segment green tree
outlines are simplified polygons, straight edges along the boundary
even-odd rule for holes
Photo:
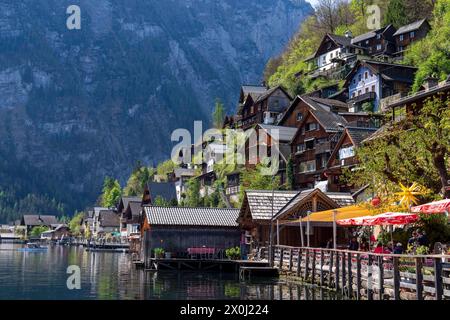
[[[215,106],[212,116],[213,120],[213,124],[214,128],[219,129],[221,129],[222,128],[225,116],[225,112],[223,103],[219,100],[221,99],[216,99]]]
[[[106,177],[104,181],[103,192],[101,198],[101,205],[104,207],[113,207],[118,203],[122,193],[120,185],[120,183],[116,180],[110,177]]]
[[[200,183],[199,179],[193,178],[192,178],[188,180],[186,194],[185,205],[189,207],[197,207],[201,204],[200,191]]]
[[[40,237],[40,235],[44,232],[48,231],[49,229],[48,227],[44,226],[34,226],[30,232],[30,236],[35,237]]]
[[[156,172],[154,168],[149,168],[144,166],[140,166],[135,168],[129,178],[123,192],[125,196],[135,196],[142,195],[144,189],[147,182],[151,180],[155,173]]]
[[[170,159],[158,164],[157,169],[157,174],[161,176],[167,177],[168,174],[174,171],[174,170],[176,166],[174,162]]]
[[[68,224],[69,227],[73,235],[77,236],[81,234],[80,230],[81,224],[83,220],[84,216],[84,213],[82,212],[76,212],[75,214]]]
[[[409,21],[408,17],[406,13],[406,9],[405,0],[390,0],[388,6],[388,7],[384,15],[384,25],[387,25],[391,24],[395,27],[398,28],[409,23]]]
[[[427,77],[432,76],[444,81],[450,72],[450,0],[437,0],[433,12],[433,18],[431,23],[432,29],[424,40],[415,42],[406,53],[404,61],[405,64],[414,65],[418,67],[413,88],[413,91],[418,91]]]
[[[404,120],[394,123],[381,135],[358,149],[357,154],[362,164],[358,170],[353,172],[349,178],[353,183],[360,186],[370,184],[377,192],[392,193],[397,190],[399,182],[408,185],[416,182],[427,188],[435,195],[440,194],[450,198],[450,191],[445,191],[445,186],[450,177],[449,173],[450,165],[450,97],[438,96],[428,100],[416,115],[407,114]]]
[[[275,176],[265,175],[261,174],[261,170],[264,165],[260,164],[253,169],[248,169],[242,172],[241,176],[240,200],[241,204],[246,190],[273,190],[271,189],[277,190],[281,187],[280,180],[279,176]]]
[[[287,186],[289,190],[294,190],[295,181],[294,170],[294,164],[292,158],[289,158],[287,165]]]

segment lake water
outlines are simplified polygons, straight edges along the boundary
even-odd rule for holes
[[[47,252],[22,252],[17,250],[23,246],[3,243],[0,247],[0,299],[42,299],[46,300],[59,299],[100,299],[104,300],[117,299],[147,299],[188,300],[221,299],[250,300],[256,299],[273,300],[309,300],[316,299],[320,300],[337,299],[332,293],[278,279],[264,279],[240,282],[236,274],[213,272],[209,273],[199,272],[173,272],[169,271],[151,272],[136,270],[130,261],[129,255],[122,253],[95,252],[87,252],[81,247],[50,246]],[[71,265],[79,266],[81,271],[81,289],[69,290],[66,283],[69,276],[66,269]]]

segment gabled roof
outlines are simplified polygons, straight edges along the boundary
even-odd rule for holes
[[[346,109],[348,111],[349,106],[348,105],[348,104],[339,100],[324,98],[314,97],[310,97],[310,99],[318,103],[328,106],[333,107],[337,107],[342,109]]]
[[[241,92],[240,101],[241,103],[245,101],[248,97],[249,96],[255,101],[268,90],[266,86],[256,85],[243,85],[241,88]]]
[[[175,183],[171,182],[165,182],[159,183],[153,182],[149,182],[148,184],[148,188],[150,196],[151,201],[154,202],[157,197],[161,197],[167,201],[171,201],[172,200],[177,199]]]
[[[176,178],[187,177],[191,177],[195,176],[195,171],[194,169],[180,168],[175,168],[174,170],[174,174]]]
[[[24,215],[22,219],[22,224],[28,226],[50,226],[58,223],[56,216],[52,215]]]
[[[347,87],[360,67],[364,66],[370,69],[373,73],[381,75],[384,80],[391,81],[397,81],[412,84],[414,80],[415,73],[418,69],[416,67],[398,64],[387,63],[378,61],[366,60],[358,60],[358,61],[353,68],[346,77],[346,81],[343,87]],[[401,70],[402,72],[398,72]]]
[[[352,43],[351,38],[350,38],[343,36],[335,35],[327,33],[323,38],[319,46],[316,51],[312,57],[317,58],[322,50],[321,50],[325,42],[329,39],[337,46],[340,47],[344,47],[353,46]]]
[[[118,214],[115,211],[111,210],[101,210],[99,214],[99,218],[100,226],[103,227],[119,227],[120,225],[120,218]]]
[[[415,31],[421,28],[424,23],[428,24],[428,23],[427,19],[421,19],[423,20],[419,20],[407,25],[400,27],[394,34],[394,36],[396,36],[414,31]]]
[[[382,34],[388,30],[389,29],[394,27],[390,24],[390,25],[383,27],[379,29],[370,31],[366,33],[359,35],[353,38],[351,42],[353,44],[373,38],[378,34]]]
[[[338,115],[338,114],[331,111],[325,109],[322,104],[317,102],[311,98],[307,96],[303,96],[299,98],[301,98],[305,103],[309,105],[311,114],[314,116],[319,123],[324,129],[325,131],[330,132],[339,132],[341,125],[344,126],[348,123],[343,117]]]
[[[277,213],[273,219],[274,220],[278,220],[284,216],[293,214],[293,213],[297,214],[298,209],[304,204],[312,199],[313,196],[318,196],[328,205],[330,209],[337,208],[339,207],[339,204],[326,194],[319,189],[312,189],[310,190],[304,190],[299,193],[294,197],[282,208]],[[347,195],[351,198],[350,194]]]
[[[327,163],[327,167],[331,167],[331,165],[335,159],[336,155],[345,139],[348,136],[354,147],[359,147],[364,140],[368,138],[375,133],[379,129],[375,128],[367,128],[351,127],[347,127],[341,135]]]
[[[122,196],[121,199],[117,208],[119,212],[120,212],[126,209],[127,208],[129,203],[132,202],[139,202],[139,204],[142,200],[142,197],[138,196]]]
[[[282,208],[294,197],[300,192],[298,191],[283,191],[261,190],[247,190],[245,192],[243,204],[241,207],[240,215],[243,216],[247,208],[253,220],[266,220],[270,221],[272,218]],[[273,212],[272,209],[272,203],[273,205]]]
[[[288,92],[280,85],[279,85],[272,88],[268,89],[267,90],[264,94],[260,95],[256,101],[255,99],[255,104],[265,100],[271,96],[272,94],[278,90],[281,90],[291,101],[292,99],[292,98]]]
[[[262,129],[270,136],[275,135],[275,131],[277,133],[279,138],[278,141],[283,142],[290,142],[295,135],[298,129],[295,127],[289,127],[270,125],[262,124],[258,124],[258,126]]]
[[[191,226],[214,227],[238,227],[237,221],[239,214],[239,209],[206,208],[172,207],[167,207],[145,206],[144,208],[147,220],[150,226],[160,225],[171,226]]]

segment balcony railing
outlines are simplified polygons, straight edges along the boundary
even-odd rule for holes
[[[315,150],[315,154],[321,154],[329,152],[331,152],[331,143],[329,140],[328,142],[317,144],[316,143]]]
[[[376,99],[376,93],[374,92],[368,92],[353,98],[348,101],[351,103],[361,103],[374,100]]]
[[[355,165],[359,164],[358,159],[355,157],[348,157],[350,158],[341,159],[337,159],[333,161],[333,167],[343,167]]]

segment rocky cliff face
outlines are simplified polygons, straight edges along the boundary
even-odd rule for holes
[[[0,159],[4,165],[0,169],[0,187],[5,188],[18,183],[18,195],[24,196],[28,193],[51,194],[71,207],[82,206],[94,199],[106,174],[124,180],[137,160],[150,164],[168,157],[171,148],[170,135],[175,128],[192,128],[194,119],[208,121],[215,98],[220,98],[230,110],[235,106],[240,84],[259,82],[266,61],[281,50],[306,16],[311,12],[311,6],[302,0],[170,0],[166,1],[154,0],[46,0],[42,1],[26,0],[0,0]],[[73,3],[81,8],[81,30],[68,30],[66,26],[66,9]]]

